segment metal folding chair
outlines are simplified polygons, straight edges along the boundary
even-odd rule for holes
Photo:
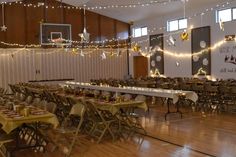
[[[115,139],[114,134],[111,128],[112,123],[118,122],[117,121],[117,119],[113,116],[106,116],[106,112],[105,114],[100,110],[96,107],[96,105],[89,101],[85,101],[86,109],[87,119],[91,124],[92,122],[92,126],[90,130],[90,135],[96,138],[97,139],[97,143],[100,143],[102,139],[105,135],[107,132],[111,135],[113,140]]]

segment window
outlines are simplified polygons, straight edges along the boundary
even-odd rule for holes
[[[183,19],[181,19],[169,21],[167,23],[167,27],[169,32],[174,31],[176,31],[182,29],[186,29],[187,27],[187,19],[185,18]]]
[[[133,37],[137,37],[146,36],[148,33],[147,27],[141,27],[139,28],[133,28]]]
[[[187,28],[187,19],[183,19],[179,20],[179,29],[183,29]]]
[[[233,19],[236,20],[236,8],[234,8],[233,11]]]
[[[176,21],[170,21],[169,24],[169,31],[174,31],[178,30],[178,20],[174,20]]]
[[[147,32],[147,27],[143,27],[141,33],[142,31],[142,36],[143,36],[147,35],[148,31]]]
[[[221,21],[224,22],[233,21],[231,20],[236,20],[236,8],[229,8],[227,9],[217,10],[216,13],[216,21],[217,23]]]
[[[217,22],[221,22],[219,21],[225,22],[232,21],[232,10],[230,9],[226,9],[222,10],[218,10],[217,13]]]
[[[135,29],[134,30],[134,37],[140,37],[142,33],[141,32],[141,28],[137,28]]]

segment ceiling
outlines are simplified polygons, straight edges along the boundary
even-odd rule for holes
[[[162,2],[162,4],[152,4],[152,6],[145,7],[127,8],[113,8],[109,9],[93,10],[93,12],[97,12],[97,13],[117,19],[126,22],[135,21],[139,21],[144,19],[163,15],[168,14],[182,10],[183,10],[183,2],[180,0],[171,0],[174,1],[166,4],[165,6]],[[99,6],[118,5],[122,5],[137,4],[138,2],[143,3],[153,1],[151,0],[63,0],[64,3],[67,3],[72,5],[77,6],[81,5],[81,1],[87,1],[89,2],[85,3],[87,7]],[[186,11],[191,10],[189,9],[199,8],[207,5],[221,3],[219,2],[224,2],[227,0],[189,0],[186,4]],[[167,0],[157,0],[161,2],[165,1],[169,1]]]
[[[92,11],[109,17],[110,17],[126,22],[134,21],[139,21],[144,19],[149,18],[160,16],[167,14],[173,13],[178,11],[183,10],[183,0],[172,0],[172,2],[166,4],[165,6],[162,2],[162,4],[152,4],[151,6],[141,7],[141,6],[134,8],[115,8],[96,10]],[[81,6],[85,4],[86,4],[87,7],[104,6],[113,5],[125,5],[142,3],[149,2],[154,1],[152,0],[62,0],[65,3],[75,6]],[[203,7],[212,3],[215,4],[222,2],[224,2],[227,0],[189,0],[186,4],[186,11],[196,8],[198,8]],[[16,1],[14,0],[0,0],[0,2],[12,1]],[[171,1],[169,0],[155,0],[160,2],[167,1]]]

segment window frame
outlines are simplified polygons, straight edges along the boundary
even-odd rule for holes
[[[133,34],[133,38],[137,38],[145,36],[149,35],[148,34],[148,27],[146,26],[142,26],[144,27],[137,27],[133,28],[133,32],[132,30]],[[135,33],[136,29],[137,30],[140,29],[140,34],[141,32],[140,36],[136,36]],[[143,33],[143,29],[146,28],[147,32],[146,30],[146,34]]]
[[[135,38],[143,36],[142,35],[141,28],[134,28],[133,31],[133,35]],[[136,30],[140,30],[140,35],[138,36],[136,36],[137,32],[136,34]]]
[[[236,7],[235,7],[233,8],[232,9],[232,21],[236,20]],[[234,9],[235,11],[235,19],[234,16]]]
[[[172,32],[186,29],[188,28],[188,19],[186,18],[177,18],[179,19],[168,20],[167,23],[167,32]],[[178,22],[177,27],[179,27],[175,30],[170,30],[170,23],[176,21]],[[187,21],[187,25],[186,28],[180,28],[180,21],[182,20],[186,20]]]
[[[141,36],[145,36],[148,35],[148,31],[147,26],[143,26],[145,27],[141,27]],[[146,28],[146,34],[143,34],[143,29]]]
[[[170,20],[172,21],[167,21],[168,31],[169,32],[178,31],[179,29],[179,21],[178,20]],[[170,31],[171,24],[172,22],[176,22],[177,21],[177,29],[171,30]]]
[[[219,12],[222,11],[229,10],[230,9],[231,13],[231,20],[227,21],[221,21],[224,22],[232,22],[230,21],[236,20],[236,17],[234,20],[233,18],[233,10],[234,8],[221,8],[223,9],[216,10],[216,23],[219,23],[220,21],[219,16]]]
[[[177,30],[187,29],[188,25],[188,19],[186,18],[181,18],[183,19],[178,19],[178,27],[179,29]],[[186,20],[187,23],[186,28],[180,28],[180,21],[183,21],[181,20]]]

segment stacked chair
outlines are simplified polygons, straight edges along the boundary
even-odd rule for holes
[[[205,83],[204,87],[206,99],[205,104],[205,109],[210,111],[213,112],[219,112],[220,110],[220,103],[218,97],[219,99],[218,86],[216,86],[210,83]]]

